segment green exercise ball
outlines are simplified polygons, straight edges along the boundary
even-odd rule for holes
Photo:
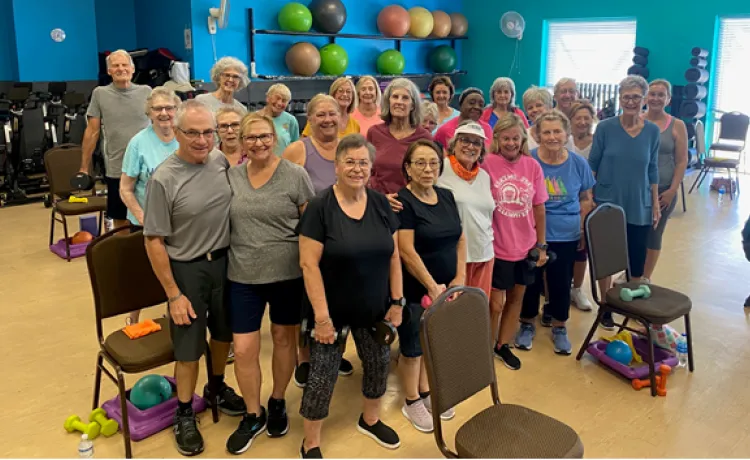
[[[348,66],[348,56],[346,50],[338,44],[333,43],[324,46],[320,50],[321,63],[320,68],[320,72],[325,75],[340,75],[344,73]]]
[[[376,65],[378,74],[389,75],[400,75],[404,72],[405,64],[405,59],[402,53],[395,49],[391,49],[383,52],[378,56]]]
[[[457,58],[455,50],[451,46],[445,45],[441,45],[432,50],[429,55],[429,67],[436,73],[451,73],[457,68]]]
[[[130,402],[136,407],[141,410],[145,410],[155,406],[171,398],[173,390],[171,384],[165,377],[158,375],[147,375],[138,380],[130,391]]]
[[[285,5],[280,11],[278,15],[278,20],[281,30],[299,32],[308,32],[312,26],[312,15],[310,10],[305,5],[296,2],[292,2]]]

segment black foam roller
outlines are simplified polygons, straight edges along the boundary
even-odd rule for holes
[[[637,65],[632,65],[628,70],[628,75],[639,75],[646,79],[648,79],[650,74],[649,69],[645,67]]]
[[[695,122],[691,121],[686,123],[687,137],[688,140],[692,140],[695,136],[696,132]]]
[[[698,47],[694,47],[691,52],[691,54],[695,57],[706,58],[709,54],[708,50]]]
[[[638,55],[634,55],[632,62],[637,65],[644,66],[644,67],[648,65],[648,58],[644,56]]]
[[[707,95],[707,87],[694,83],[690,83],[685,86],[684,91],[684,97],[687,99],[694,99],[699,100],[704,99]]]
[[[708,62],[706,59],[697,57],[693,57],[690,61],[690,65],[693,67],[700,68],[705,68],[708,66]]]
[[[688,82],[693,83],[703,83],[707,82],[709,78],[709,74],[707,70],[700,68],[689,68],[685,73],[685,77]]]
[[[647,57],[649,56],[650,51],[646,48],[638,46],[637,46],[633,49],[633,53],[640,56]]]
[[[680,116],[687,118],[702,118],[706,113],[706,105],[704,102],[695,100],[684,100],[682,104]]]

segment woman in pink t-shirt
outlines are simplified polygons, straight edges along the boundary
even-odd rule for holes
[[[529,154],[527,146],[527,133],[522,119],[512,112],[499,119],[494,128],[491,153],[487,155],[481,166],[490,176],[491,190],[495,204],[493,216],[494,249],[495,257],[492,281],[492,292],[490,301],[493,335],[497,340],[494,353],[511,370],[520,369],[521,362],[512,352],[509,345],[517,332],[522,301],[526,287],[534,281],[534,271],[528,267],[527,259],[531,250],[536,249],[539,255],[536,266],[540,266],[547,262],[545,228],[545,203],[548,198],[541,166]]]
[[[361,77],[355,86],[356,90],[357,105],[351,115],[359,124],[361,134],[366,137],[368,130],[373,126],[384,122],[380,115],[381,113],[380,106],[382,99],[382,94],[377,80],[371,76],[367,75]]]

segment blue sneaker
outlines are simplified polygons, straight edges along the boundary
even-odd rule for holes
[[[515,347],[522,350],[532,350],[532,342],[535,335],[535,328],[534,324],[522,322],[518,331],[515,338]]]
[[[552,327],[552,339],[555,353],[563,355],[570,355],[572,347],[567,335],[567,331],[565,327]]]

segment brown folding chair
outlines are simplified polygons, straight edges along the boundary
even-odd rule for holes
[[[103,214],[106,209],[106,198],[96,196],[93,190],[90,196],[86,196],[88,203],[69,203],[68,198],[78,191],[70,183],[71,178],[79,171],[81,162],[82,150],[79,145],[71,144],[63,144],[47,151],[44,156],[44,161],[49,185],[52,204],[51,209],[51,219],[49,245],[53,245],[55,222],[62,223],[64,232],[67,261],[70,262],[70,252],[69,235],[66,217],[98,212],[99,231],[101,235]]]
[[[173,348],[169,331],[169,321],[166,317],[155,320],[162,327],[161,331],[131,341],[121,328],[105,337],[101,320],[168,302],[167,296],[153,271],[145,249],[144,237],[140,227],[126,226],[111,231],[93,240],[87,248],[86,257],[95,305],[97,336],[100,347],[97,357],[92,409],[99,408],[101,377],[103,371],[117,385],[123,414],[121,430],[124,438],[126,458],[132,458],[124,373],[130,374],[144,372],[174,362]],[[207,375],[211,375],[211,354],[206,352]],[[214,423],[218,422],[218,412],[216,404],[211,404]],[[103,365],[104,359],[114,370],[115,375]],[[129,234],[117,235],[128,230]]]
[[[577,355],[577,360],[581,359],[589,344],[605,312],[616,313],[623,316],[625,320],[619,325],[619,331],[625,330],[641,333],[640,331],[627,327],[628,320],[632,319],[642,324],[647,332],[648,354],[644,359],[648,363],[652,397],[657,395],[656,374],[654,362],[654,348],[651,326],[667,324],[684,316],[690,372],[694,371],[690,314],[692,304],[691,299],[682,293],[655,285],[649,285],[652,294],[648,299],[638,298],[628,302],[621,300],[620,291],[625,288],[637,289],[641,283],[631,282],[628,254],[625,212],[621,207],[606,203],[598,206],[585,219],[585,233],[589,255],[589,269],[593,297],[599,308],[597,316],[586,338]],[[600,299],[597,280],[626,271],[627,282],[613,287]]]
[[[500,402],[493,359],[488,300],[483,291],[475,288],[456,287],[445,291],[421,317],[420,335],[431,393],[435,440],[445,458],[582,458],[584,448],[579,436],[572,428],[557,420],[525,407]],[[486,388],[490,387],[493,405],[476,414],[457,430],[454,453],[445,444],[440,414]],[[446,301],[452,294],[460,294],[454,301]]]

